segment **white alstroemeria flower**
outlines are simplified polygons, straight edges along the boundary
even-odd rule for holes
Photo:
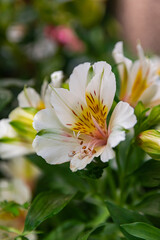
[[[6,179],[0,180],[0,201],[4,201],[5,200],[10,201],[14,201],[20,204],[25,204],[23,203],[27,202],[31,200],[31,192],[29,188],[21,179],[15,178],[16,179],[12,179],[12,181],[4,180]]]
[[[38,110],[44,109],[45,108],[50,107],[50,99],[51,89],[49,85],[48,87],[48,83],[49,82],[45,81],[44,82],[41,89],[41,94],[38,94],[35,89],[34,89],[30,87],[24,89],[18,96],[18,98],[19,106],[23,108],[24,107],[32,107],[37,109]],[[60,87],[62,82],[63,76],[63,72],[61,71],[57,71],[51,74],[51,81],[50,85],[54,87]]]
[[[34,151],[32,147],[31,142],[19,136],[19,135],[15,130],[10,124],[11,120],[9,119],[4,119],[0,120],[0,157],[4,159],[13,158],[19,156],[25,155],[26,154],[33,153]]]
[[[9,178],[18,178],[22,180],[32,191],[35,186],[35,184],[38,177],[40,176],[41,172],[39,168],[34,165],[24,157],[15,157],[17,158],[13,158],[12,161],[7,161],[9,162],[4,161],[1,163],[0,164],[0,168],[4,175],[8,177]]]
[[[32,124],[35,113],[40,110],[46,107],[51,107],[50,100],[51,91],[52,91],[51,87],[60,87],[63,77],[62,71],[56,71],[51,76],[51,82],[49,87],[47,81],[45,81],[41,89],[41,96],[32,88],[26,88],[18,95],[19,107],[13,110],[10,114],[8,119],[2,119],[0,122],[0,157],[4,159],[17,157],[25,155],[34,152],[32,146],[32,142],[35,137],[36,132],[33,128]]]
[[[154,105],[153,102],[157,99],[158,86],[159,84],[157,80],[158,73],[157,72],[156,66],[153,61],[145,57],[144,54],[143,50],[140,44],[137,44],[137,48],[139,60],[133,62],[129,59],[124,56],[123,49],[123,44],[122,42],[118,42],[115,46],[115,47],[113,51],[113,56],[115,60],[118,65],[118,67],[121,83],[120,96],[120,100],[126,101],[127,102],[133,106],[134,106],[139,102],[137,101],[142,101],[145,106],[149,107]],[[160,90],[158,94],[159,96],[159,100],[160,98]],[[156,99],[155,98],[156,95]]]
[[[37,136],[33,142],[33,146],[38,155],[42,156],[49,164],[58,164],[70,161],[70,167],[72,171],[83,169],[92,161],[94,157],[100,156],[101,160],[105,162],[114,157],[114,153],[113,148],[125,139],[125,129],[129,129],[133,127],[136,122],[136,118],[132,107],[130,107],[128,103],[120,102],[118,103],[113,112],[110,119],[109,125],[107,127],[106,119],[112,105],[116,88],[115,77],[111,70],[111,66],[105,62],[97,62],[92,66],[88,63],[81,64],[75,68],[70,78],[69,83],[70,90],[59,88],[53,88],[51,99],[51,103],[54,108],[46,109],[40,111],[35,115],[33,125],[38,132]]]

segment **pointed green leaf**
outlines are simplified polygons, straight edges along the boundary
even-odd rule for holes
[[[121,224],[137,222],[137,221],[141,222],[144,222],[149,223],[148,219],[143,215],[135,211],[127,209],[122,208],[108,201],[107,202],[107,207],[109,211],[114,222],[120,226]],[[139,238],[134,237],[126,232],[124,229],[120,228],[120,229],[126,238],[132,240],[138,240]]]
[[[157,227],[152,226],[149,224],[139,222],[135,222],[137,223],[125,224],[121,225],[122,228],[127,232],[133,236],[138,237],[145,240],[159,240],[160,238],[160,229],[156,228]]]
[[[103,223],[91,229],[85,231],[81,233],[77,240],[87,240],[92,233],[97,229],[101,227],[103,227],[107,224],[105,223]]]
[[[12,97],[12,93],[8,90],[4,89],[0,89],[0,110],[1,112],[10,101],[11,101]]]
[[[60,212],[69,202],[72,198],[73,198],[74,194],[70,194],[70,195],[54,193],[49,191],[50,192],[43,192],[41,193],[36,197],[31,205],[31,206],[27,215],[25,223],[24,232],[27,231],[31,231],[33,230],[40,224],[48,218]]]
[[[146,187],[155,187],[160,185],[160,161],[152,160],[150,160],[146,162],[133,174],[136,175],[139,179],[141,184]]]
[[[160,217],[160,193],[152,193],[154,194],[150,194],[143,198],[143,200],[135,206],[135,209],[139,211],[144,213],[145,214],[157,217]]]
[[[47,237],[43,240],[60,240],[64,239],[75,240],[83,230],[85,225],[82,223],[75,220],[70,220],[66,222],[61,224],[55,229],[47,235]]]

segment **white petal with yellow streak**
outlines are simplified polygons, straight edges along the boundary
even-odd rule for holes
[[[140,101],[142,101],[145,106],[146,104],[146,106],[151,103],[152,100],[156,94],[158,90],[158,86],[156,84],[152,84],[154,85],[151,85],[144,91],[139,100]],[[159,97],[160,99],[160,96]]]
[[[68,128],[73,129],[74,124],[77,123],[82,111],[81,107],[83,106],[84,109],[86,109],[86,106],[84,102],[82,102],[82,99],[81,99],[73,93],[67,90],[68,89],[57,88],[53,90],[51,96],[51,102],[55,110],[56,114],[63,125],[67,127]]]
[[[123,79],[124,73],[124,66],[125,66],[128,72],[129,72],[132,65],[132,61],[124,56],[123,49],[123,42],[117,42],[114,48],[113,53],[112,53],[116,63],[118,64],[118,68],[121,80]]]

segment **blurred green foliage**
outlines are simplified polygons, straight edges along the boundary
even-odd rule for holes
[[[107,60],[112,63],[111,50],[118,38],[119,28],[115,18],[111,15],[107,0],[1,0],[0,5],[0,87],[6,88],[10,93],[6,91],[6,101],[5,106],[8,104],[0,113],[1,118],[6,117],[11,110],[17,105],[15,98],[19,92],[23,89],[24,84],[33,86],[40,91],[40,87],[45,77],[49,77],[52,72],[63,69],[66,80],[75,66],[82,62],[87,61],[94,62],[98,60]],[[64,44],[46,32],[48,28],[55,28],[61,26],[71,29],[71,33],[66,33],[74,36],[67,36],[73,39],[68,43]],[[13,101],[7,96],[13,94]],[[66,37],[62,36],[63,43]]]

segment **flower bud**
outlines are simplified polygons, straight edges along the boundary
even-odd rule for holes
[[[160,131],[154,130],[148,130],[143,132],[139,135],[138,140],[138,142],[141,148],[153,158],[153,159],[160,160]]]

